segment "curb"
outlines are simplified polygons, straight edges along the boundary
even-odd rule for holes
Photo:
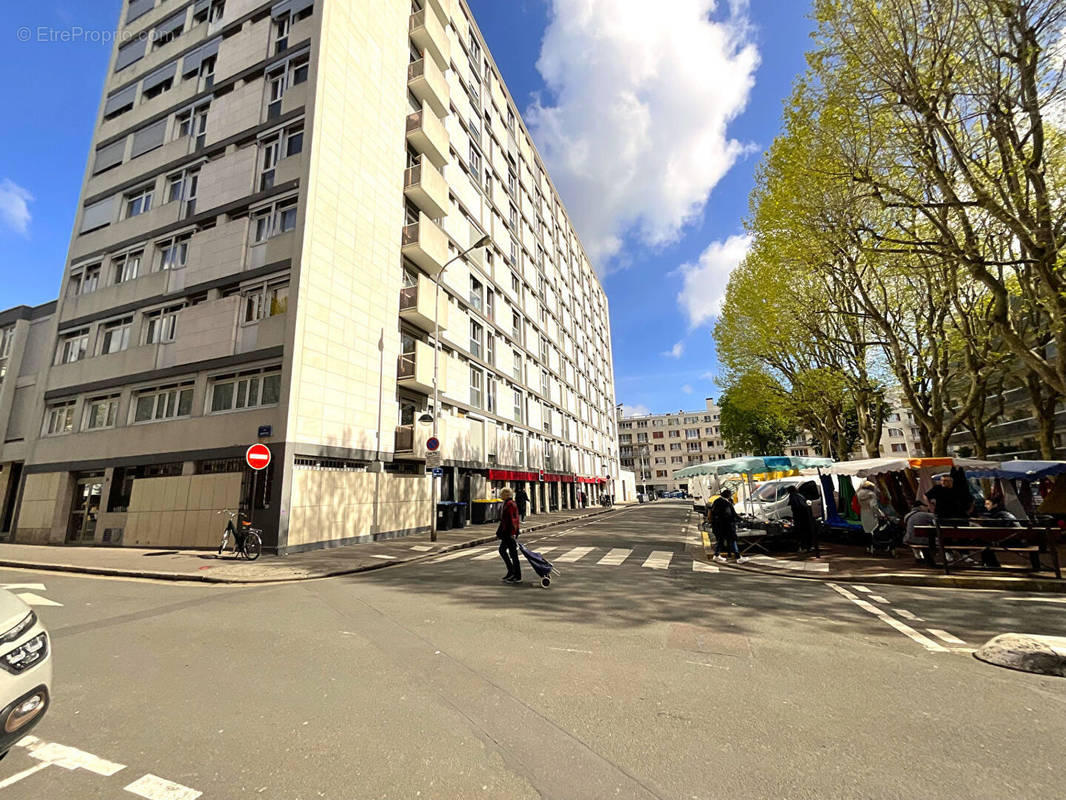
[[[1066,677],[1066,639],[1013,633],[997,635],[972,654],[976,659],[1000,667],[1035,674],[1059,677]]]
[[[783,578],[826,582],[831,581],[926,587],[930,588],[975,589],[1066,594],[1066,580],[1061,581],[1053,578],[1028,578],[969,576],[898,573],[857,574],[853,573],[800,573],[796,571],[775,570],[757,566],[743,565],[727,562],[718,565],[735,571]],[[707,560],[711,560],[708,552],[709,544],[705,538],[704,555]]]
[[[70,573],[188,583],[199,583],[219,585],[241,585],[248,586],[296,582],[323,579],[372,571],[390,567],[414,563],[463,549],[471,548],[497,540],[494,535],[469,540],[444,547],[437,551],[401,559],[391,560],[344,568],[313,575],[286,577],[246,578],[234,577],[219,577],[206,574],[159,572],[145,570],[63,564],[46,564],[0,559],[0,567],[50,572]],[[532,533],[626,509],[613,507],[591,513],[529,527],[522,533]]]

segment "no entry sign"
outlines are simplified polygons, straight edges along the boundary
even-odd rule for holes
[[[246,462],[251,469],[259,471],[268,467],[271,461],[271,452],[268,447],[262,444],[254,444],[247,449],[246,454]]]

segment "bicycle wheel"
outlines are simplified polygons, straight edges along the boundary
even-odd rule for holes
[[[258,534],[249,532],[246,536],[244,547],[244,554],[245,558],[251,561],[257,560],[261,553],[262,543]]]

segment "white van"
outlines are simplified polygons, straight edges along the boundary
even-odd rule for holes
[[[769,481],[759,485],[751,496],[752,513],[757,519],[770,520],[792,519],[792,512],[788,503],[788,486],[796,486],[804,497],[811,502],[811,509],[816,520],[825,517],[820,488],[817,478],[806,476],[797,476]]]

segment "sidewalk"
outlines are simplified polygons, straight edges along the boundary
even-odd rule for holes
[[[255,562],[239,561],[230,552],[219,558],[214,551],[149,549],[118,547],[50,546],[0,543],[0,567],[8,567],[163,580],[237,584],[250,584],[313,579],[356,573],[435,556],[447,552],[495,541],[495,523],[439,532],[437,542],[429,542],[429,533],[282,556],[264,555]],[[620,506],[613,509],[595,508],[559,511],[527,517],[522,529],[524,535],[570,522],[617,511],[628,506]]]
[[[751,559],[744,564],[729,563],[722,565],[736,570],[772,575],[821,580],[954,588],[1066,593],[1066,580],[1057,580],[1051,570],[1033,574],[1010,570],[955,569],[948,575],[916,563],[909,548],[901,548],[894,559],[884,554],[872,555],[862,546],[822,541],[820,545],[820,557],[795,553],[748,554]],[[693,514],[686,526],[687,533],[701,536],[698,517]],[[708,536],[703,536],[705,557],[710,560],[713,553],[713,543]],[[1066,565],[1066,547],[1059,546],[1060,561]],[[1013,564],[1015,560],[1008,556],[1003,560]],[[1047,567],[1050,560],[1046,556],[1043,561]]]

